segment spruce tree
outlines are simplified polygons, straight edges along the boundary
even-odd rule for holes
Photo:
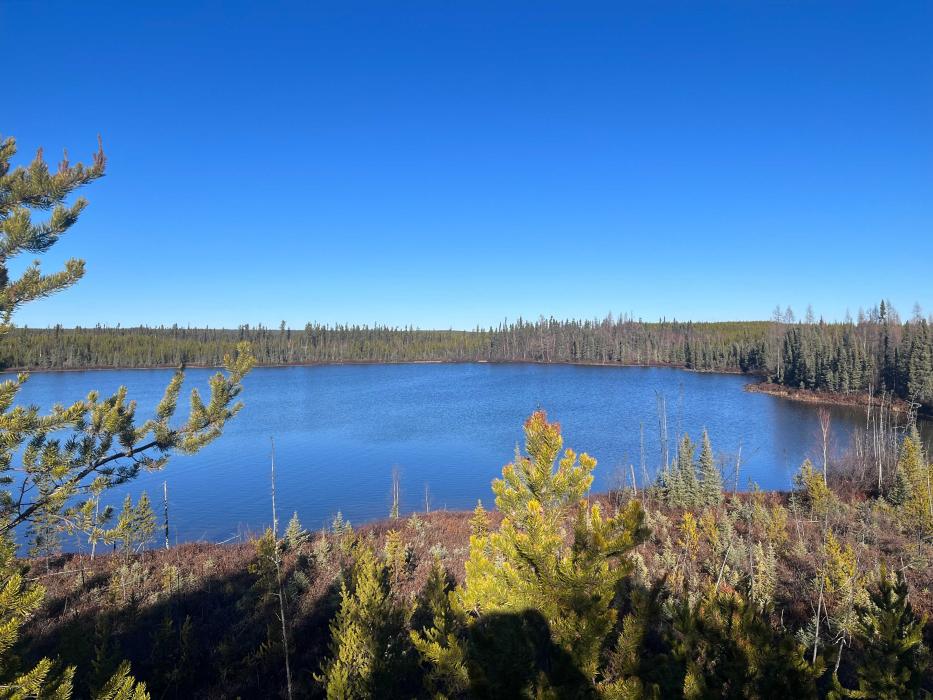
[[[302,526],[296,510],[288,523],[284,536],[284,544],[287,550],[292,551],[296,551],[300,549],[303,544],[307,542],[309,538],[309,534]]]
[[[896,468],[892,485],[885,495],[884,499],[893,506],[898,507],[903,506],[910,499],[911,493],[911,485],[902,469]]]
[[[707,506],[717,506],[721,504],[723,499],[723,485],[721,472],[716,464],[710,440],[707,431],[704,430],[702,438],[699,466],[701,480],[700,484],[703,504]]]
[[[919,539],[933,532],[933,465],[928,464],[919,433],[914,425],[910,432],[904,437],[899,454],[896,470],[901,473],[907,485],[907,498],[899,510],[906,525]]]
[[[677,462],[684,493],[683,507],[692,507],[698,505],[700,501],[700,493],[696,470],[695,457],[695,445],[686,433],[680,441],[678,448]]]

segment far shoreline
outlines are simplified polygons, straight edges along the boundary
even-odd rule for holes
[[[669,363],[633,363],[570,361],[550,361],[523,359],[498,360],[478,359],[448,360],[346,360],[276,363],[258,363],[253,366],[257,369],[281,369],[297,367],[312,367],[368,365],[419,365],[423,364],[444,365],[486,364],[493,365],[537,365],[624,368],[655,368],[679,370],[701,374],[717,374],[735,376],[760,376],[755,373],[724,369],[696,369]],[[222,370],[223,366],[219,364],[192,363],[181,365],[160,364],[145,366],[119,365],[98,365],[82,367],[10,367],[0,369],[0,374],[14,374],[19,373],[40,374],[115,371],[147,371],[189,369],[213,369]]]
[[[886,398],[883,403],[878,396],[869,397],[865,392],[846,394],[789,387],[769,382],[761,373],[722,369],[714,370],[696,369],[669,363],[631,363],[568,361],[463,359],[465,360],[349,360],[255,364],[256,369],[283,369],[304,367],[399,365],[466,365],[470,364],[566,366],[612,368],[668,369],[702,374],[757,377],[758,381],[751,381],[744,385],[744,390],[750,393],[759,393],[786,400],[815,405],[863,408],[870,404],[875,407],[887,406],[897,414],[909,413],[911,405],[901,399]],[[45,374],[116,371],[156,371],[186,369],[222,370],[222,365],[198,364],[181,365],[125,366],[120,365],[42,368],[14,367],[0,369],[0,374]],[[933,414],[918,410],[918,417],[933,421]]]

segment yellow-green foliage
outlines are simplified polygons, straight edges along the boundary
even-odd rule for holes
[[[412,642],[420,657],[425,670],[425,685],[432,698],[437,700],[458,695],[466,690],[469,684],[469,679],[464,651],[457,633],[462,624],[455,615],[450,602],[445,570],[439,559],[435,557],[423,595],[424,605],[431,616],[431,623],[422,630],[412,630],[410,634]]]
[[[766,534],[768,539],[775,547],[779,547],[788,541],[788,532],[787,528],[788,518],[788,511],[782,504],[777,504],[767,509],[767,519]]]
[[[57,404],[43,416],[37,407],[18,405],[15,400],[28,375],[0,383],[0,474],[5,485],[0,495],[0,698],[68,698],[71,693],[73,668],[54,675],[51,662],[44,658],[29,672],[20,673],[10,652],[22,623],[42,601],[43,588],[26,586],[13,563],[13,546],[9,541],[18,526],[24,525],[33,536],[36,550],[48,554],[57,544],[58,530],[83,530],[93,546],[101,537],[108,512],[100,513],[98,502],[105,489],[131,481],[143,469],[162,469],[173,449],[191,454],[219,436],[224,426],[243,406],[236,401],[253,360],[247,345],[239,343],[236,353],[224,356],[225,373],[218,372],[209,379],[210,396],[206,404],[196,389],[191,392],[189,418],[181,426],[173,423],[184,375],[179,370],[169,383],[152,419],[139,422],[125,386],[103,400],[95,390],[71,405]],[[19,279],[10,279],[8,263],[19,255],[45,253],[75,223],[88,202],[81,196],[66,204],[66,199],[77,189],[103,176],[106,160],[100,143],[90,167],[63,159],[53,173],[43,158],[41,149],[29,165],[11,168],[10,162],[17,150],[14,138],[0,139],[0,337],[10,330],[15,312],[24,304],[70,287],[84,275],[84,261],[70,258],[59,272],[43,274],[38,260],[26,266]],[[135,508],[129,501],[114,535],[128,552],[150,540],[154,527],[154,517],[145,494]],[[103,700],[142,700],[148,697],[144,686],[135,683],[126,664],[99,692]],[[125,601],[134,580],[140,579],[138,563],[129,568],[124,563],[117,578]],[[49,213],[43,221],[33,221],[33,210]]]
[[[391,530],[386,534],[385,549],[386,562],[392,577],[393,583],[397,584],[407,571],[410,554],[410,547],[403,541],[401,533],[397,530]]]
[[[349,700],[378,697],[380,688],[392,683],[393,674],[401,670],[400,656],[404,648],[401,642],[409,612],[395,603],[388,585],[386,568],[368,546],[359,546],[356,559],[349,582],[342,583],[340,610],[330,626],[332,638],[330,646],[331,656],[322,667],[322,673],[314,677],[323,685],[329,700]]]
[[[851,545],[840,543],[832,531],[828,530],[823,547],[824,564],[822,574],[823,590],[827,612],[829,613],[831,622],[837,629],[847,635],[851,634],[856,621],[855,609],[857,604],[867,601],[867,594],[862,584],[862,578],[859,574],[857,558]]]
[[[880,700],[927,697],[922,690],[929,662],[929,650],[923,645],[923,631],[927,620],[915,614],[908,599],[908,589],[902,573],[893,578],[882,564],[877,584],[866,603],[858,606],[855,634],[860,640],[865,650],[865,657],[857,669],[858,690],[846,690],[835,675],[833,679],[834,688],[829,697],[833,700],[844,697]]]
[[[650,622],[651,611],[647,597],[639,596],[633,610],[622,621],[622,627],[610,656],[609,667],[606,671],[606,677],[599,685],[600,696],[606,700],[645,700],[656,696],[655,688],[646,689],[644,681],[639,677],[642,663],[642,653]]]
[[[95,700],[149,700],[150,697],[144,683],[137,683],[130,673],[130,664],[123,661],[114,675],[99,693],[95,696]]]
[[[472,536],[484,537],[489,534],[489,520],[488,515],[483,506],[481,501],[478,501],[470,521],[470,527]]]
[[[806,458],[794,480],[811,510],[817,517],[825,517],[835,501],[835,497],[824,481],[822,474],[815,471],[813,464],[810,460]]]
[[[827,531],[823,551],[825,559],[825,565],[823,573],[824,581],[824,592],[829,596],[850,590],[855,581],[857,570],[856,556],[850,544],[840,544],[832,531]]]
[[[29,671],[21,672],[10,653],[19,636],[20,629],[26,620],[33,615],[42,602],[45,592],[44,587],[27,585],[17,567],[14,557],[14,546],[7,540],[0,540],[0,572],[3,582],[0,588],[0,697],[4,700],[24,700],[37,697],[67,699],[70,695],[74,669],[70,668],[58,675],[53,674],[53,663],[48,659],[43,659]]]
[[[696,556],[699,546],[699,531],[696,518],[692,512],[686,511],[683,515],[680,528],[681,538],[681,545],[688,557],[692,558]]]
[[[777,582],[777,559],[773,546],[770,542],[765,546],[761,542],[757,542],[752,551],[753,559],[753,570],[751,574],[751,583],[749,595],[750,600],[762,611],[769,609],[772,605]]]
[[[120,542],[124,554],[130,554],[150,542],[154,534],[156,525],[155,516],[151,508],[150,501],[147,495],[144,491],[134,507],[131,496],[127,494],[117,523],[114,529],[106,533],[105,540],[112,542]]]
[[[755,605],[751,605],[736,593],[711,592],[690,611],[681,610],[675,623],[681,643],[674,648],[685,668],[682,697],[693,699],[720,697],[747,698],[775,698],[780,697],[817,698],[815,680],[823,671],[822,661],[813,667],[804,659],[804,648],[790,637],[777,631]]]
[[[904,438],[901,448],[897,468],[904,478],[907,488],[907,496],[900,508],[904,521],[910,529],[922,535],[933,532],[933,464],[928,464],[917,432],[913,431]]]
[[[594,458],[567,449],[558,461],[563,443],[559,425],[548,422],[544,412],[538,411],[525,424],[527,456],[519,456],[502,470],[503,478],[492,483],[498,509],[504,517],[497,533],[471,536],[470,557],[466,564],[466,583],[456,594],[458,609],[475,613],[539,611],[548,625],[554,640],[589,678],[595,677],[600,648],[615,622],[616,611],[610,608],[617,583],[627,570],[624,555],[644,537],[643,512],[638,502],[631,502],[624,511],[606,518],[598,504],[587,504],[585,497],[593,481]],[[568,544],[564,538],[572,531],[572,542]]]
[[[705,510],[701,515],[699,522],[699,529],[702,537],[708,544],[712,552],[718,552],[720,545],[720,529],[717,516],[715,512],[710,510]]]

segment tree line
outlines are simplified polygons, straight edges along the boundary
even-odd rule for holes
[[[781,386],[838,393],[885,393],[928,409],[933,408],[933,332],[930,321],[918,313],[902,322],[889,304],[883,302],[855,320],[836,323],[808,320],[789,322],[787,315],[770,321],[705,323],[669,321],[647,322],[626,317],[587,321],[546,319],[502,323],[495,327],[465,331],[367,326],[307,324],[302,330],[243,325],[235,330],[177,327],[16,328],[0,339],[0,368],[67,369],[98,367],[176,367],[180,365],[218,366],[239,342],[249,342],[259,365],[347,362],[469,361],[583,363],[680,367],[700,371],[722,371],[755,374]]]

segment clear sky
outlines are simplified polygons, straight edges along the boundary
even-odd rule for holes
[[[92,203],[81,220],[44,260],[50,267],[73,255],[88,260],[88,274],[78,287],[24,310],[17,321],[34,325],[173,323],[234,326],[241,323],[376,322],[462,329],[523,316],[591,317],[623,312],[646,318],[765,319],[777,303],[836,317],[888,296],[905,316],[916,301],[933,312],[933,2],[507,2],[351,2],[240,3],[34,2],[4,0],[0,5],[6,71],[0,107],[0,133],[17,137],[24,163],[41,144],[52,162],[66,146],[73,160],[89,158],[101,132],[109,159],[108,176],[83,191]]]

